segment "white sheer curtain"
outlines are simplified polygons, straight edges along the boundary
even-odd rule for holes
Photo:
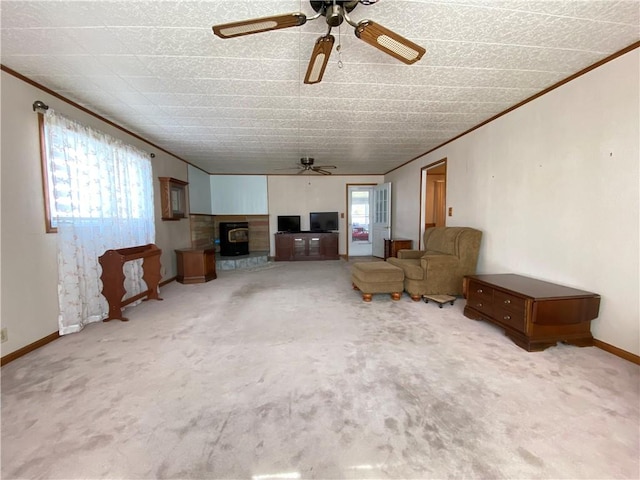
[[[97,259],[107,250],[147,244],[155,241],[152,170],[148,154],[104,133],[80,124],[49,109],[45,115],[45,134],[52,219],[58,231],[58,259],[59,333],[63,335],[80,331],[86,324],[107,318],[108,304],[102,295],[101,268]],[[146,289],[141,273],[141,261],[125,263],[127,298]]]

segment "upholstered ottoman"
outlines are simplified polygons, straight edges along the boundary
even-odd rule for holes
[[[390,293],[393,300],[399,300],[403,291],[404,273],[402,269],[383,261],[361,262],[353,264],[352,271],[352,280],[353,288],[361,291],[364,302],[370,302],[372,298],[372,294],[381,293]]]

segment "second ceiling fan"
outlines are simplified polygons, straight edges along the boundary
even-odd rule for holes
[[[363,20],[356,22],[349,17],[349,13],[360,3],[367,5],[375,2],[364,0],[309,0],[316,14],[310,17],[300,12],[235,22],[213,26],[213,33],[223,39],[303,25],[308,21],[324,16],[328,27],[327,33],[317,39],[307,69],[304,84],[315,84],[321,81],[335,41],[334,36],[330,34],[332,28],[337,27],[345,21],[354,28],[354,32],[356,36],[370,45],[390,55],[407,64],[412,64],[421,59],[427,50],[392,31],[370,20]]]

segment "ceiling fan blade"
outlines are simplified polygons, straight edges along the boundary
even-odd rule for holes
[[[212,26],[214,34],[224,39],[257,33],[302,25],[306,23],[307,17],[303,13],[298,12],[294,13],[241,21]]]
[[[317,39],[310,59],[304,81],[305,84],[313,84],[321,82],[327,64],[333,47],[335,39],[332,35],[326,35]]]
[[[333,165],[320,165],[313,168],[328,169],[336,169],[337,167]]]
[[[424,48],[418,45],[390,30],[372,21],[367,20],[363,20],[355,27],[355,33],[357,37],[376,48],[394,57],[407,64],[412,64],[420,60],[426,51]]]
[[[331,172],[329,172],[318,167],[315,167],[311,169],[314,170],[312,171],[319,173],[323,175],[331,175]]]

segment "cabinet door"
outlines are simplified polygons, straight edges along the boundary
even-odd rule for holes
[[[308,237],[307,238],[307,256],[312,257],[319,258],[322,254],[321,247],[323,239],[322,235],[313,235]]]
[[[323,258],[330,259],[335,259],[339,258],[338,251],[338,234],[329,233],[324,235],[322,241],[322,253]]]
[[[304,236],[294,236],[293,239],[293,247],[292,258],[301,258],[307,256],[307,238]]]
[[[275,234],[276,258],[277,261],[286,261],[291,259],[293,255],[292,241],[292,237],[288,235],[280,234]]]

